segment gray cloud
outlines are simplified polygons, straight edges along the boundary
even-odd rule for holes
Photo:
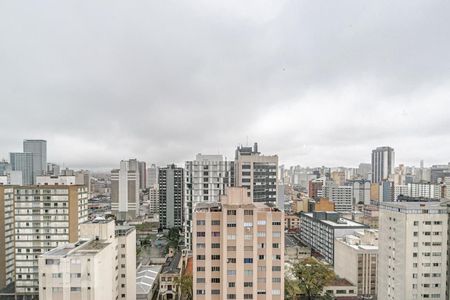
[[[49,143],[49,160],[75,167],[108,168],[115,166],[120,159],[131,157],[162,164],[190,159],[197,153],[222,153],[231,158],[236,144],[258,140],[264,153],[279,153],[281,162],[288,164],[317,165],[354,165],[369,160],[371,148],[386,144],[396,147],[398,161],[416,165],[421,158],[430,164],[449,161],[450,61],[450,20],[447,16],[450,6],[448,1],[268,1],[133,1],[4,1],[0,3],[0,135],[0,157],[19,149],[22,138],[46,138]]]

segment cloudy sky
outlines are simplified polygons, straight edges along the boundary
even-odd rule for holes
[[[193,0],[189,1],[171,0],[21,1],[6,0],[0,3],[0,157],[8,158],[10,151],[19,151],[24,138],[47,138],[49,160],[66,166],[105,169],[117,166],[119,160],[132,157],[161,164],[193,159],[196,153],[223,154],[231,158],[236,145],[258,141],[263,154],[279,154],[281,163],[306,165],[353,166],[370,160],[370,152],[375,146],[388,145],[395,147],[397,162],[418,165],[421,158],[427,165],[450,162],[450,1],[345,1]]]

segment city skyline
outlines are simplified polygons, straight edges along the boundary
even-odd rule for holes
[[[49,158],[58,163],[77,168],[113,168],[116,162],[133,156],[162,165],[172,162],[185,162],[198,153],[231,155],[234,148],[248,139],[259,142],[264,153],[279,155],[281,165],[353,165],[370,160],[369,152],[376,146],[389,145],[396,149],[398,162],[418,165],[422,158],[427,165],[448,161],[449,145],[448,119],[450,86],[449,79],[450,22],[446,13],[450,7],[448,2],[399,2],[377,1],[372,3],[306,1],[228,1],[224,4],[209,1],[155,2],[115,2],[106,7],[92,1],[88,9],[63,2],[29,3],[27,11],[19,1],[2,2],[0,13],[0,35],[2,40],[0,52],[1,112],[2,120],[0,158],[20,149],[18,138],[45,138],[49,144]]]

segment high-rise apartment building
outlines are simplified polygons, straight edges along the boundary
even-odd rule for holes
[[[147,167],[147,172],[146,181],[147,179],[146,187],[148,188],[158,185],[158,167],[154,164],[152,164],[148,169]]]
[[[31,153],[23,153],[17,152],[15,153],[10,153],[10,157],[11,169],[14,171],[21,171],[22,173],[22,184],[25,185],[30,185],[34,183],[33,158],[33,154]]]
[[[394,149],[390,147],[379,147],[372,151],[372,182],[377,183],[386,180],[393,179],[392,176],[394,174],[395,156]]]
[[[322,193],[323,197],[327,198],[332,201],[335,205],[335,210],[339,212],[347,212],[352,211],[353,205],[353,186],[337,186],[332,182],[326,182],[322,189]]]
[[[131,227],[124,231],[121,227],[115,227],[113,220],[96,220],[80,224],[80,239],[75,243],[64,244],[44,254],[39,257],[39,285],[40,299],[52,300],[87,299],[109,300],[114,299],[136,299],[136,279],[135,228]],[[124,232],[129,240],[121,240]]]
[[[184,171],[182,167],[177,167],[173,164],[159,169],[158,173],[159,189],[159,206],[160,228],[173,228],[175,227],[182,228],[183,224],[183,218],[184,186]]]
[[[254,202],[271,202],[275,204],[277,203],[277,190],[278,156],[276,155],[271,156],[261,155],[258,149],[257,143],[255,143],[254,147],[243,147],[241,146],[236,149],[234,173],[235,186],[241,186],[247,188],[251,197]]]
[[[197,154],[196,159],[185,163],[185,185],[186,189],[185,194],[184,212],[185,222],[184,230],[185,234],[185,245],[191,249],[192,233],[192,212],[197,203],[206,202],[218,202],[220,195],[224,194],[226,188],[232,185],[231,180],[231,166],[233,162],[226,161],[222,155],[207,155]]]
[[[14,188],[11,186],[6,186],[0,185],[0,290],[10,285],[14,282]]]
[[[371,185],[370,181],[362,179],[363,180],[354,180],[348,183],[351,185],[353,189],[353,208],[355,208],[357,204],[361,203],[367,205],[371,204],[370,203],[370,189]]]
[[[120,161],[120,169],[115,169],[111,171],[111,205],[112,213],[116,216],[118,220],[129,220],[135,218],[139,213],[139,180],[138,165],[136,160]]]
[[[347,279],[353,284],[357,286],[357,294],[364,299],[370,299],[377,296],[377,281],[378,247],[378,230],[366,229],[364,230],[357,230],[352,234],[337,238],[335,242],[335,250],[334,271],[339,277]]]
[[[151,214],[155,214],[159,213],[159,189],[157,185],[154,186],[149,188],[149,213]]]
[[[14,187],[15,198],[14,205],[15,220],[14,224],[15,240],[15,277],[16,294],[20,296],[35,296],[39,295],[38,276],[38,256],[64,243],[77,241],[79,236],[80,224],[86,221],[88,216],[88,205],[87,188],[83,186],[45,185],[41,186],[28,186]]]
[[[47,142],[44,140],[23,140],[23,153],[32,153],[33,159],[33,176],[40,176],[46,174],[47,166]]]
[[[193,291],[195,299],[284,299],[284,213],[277,208],[268,206],[263,203],[253,202],[246,189],[239,187],[227,188],[226,195],[221,196],[221,203],[198,203],[194,211],[193,224]]]
[[[378,285],[378,299],[392,300],[397,299],[448,299],[446,295],[446,280],[448,256],[447,245],[448,215],[447,208],[435,202],[397,202],[393,203],[380,203]]]

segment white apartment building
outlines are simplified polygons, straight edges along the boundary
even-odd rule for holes
[[[80,239],[77,243],[64,244],[44,254],[39,257],[39,299],[44,300],[85,300],[136,299],[135,231],[131,226],[127,231],[128,241],[122,240],[123,228],[115,227],[114,220],[96,220],[80,224]],[[122,247],[124,242],[129,242],[131,247]]]
[[[220,203],[198,203],[195,209],[193,220],[193,287],[194,299],[284,299],[284,239],[283,212],[276,208],[268,206],[263,203],[253,202],[246,189],[234,187],[227,189],[226,195],[222,196]]]
[[[357,229],[370,228],[366,225],[352,221],[347,219],[341,218],[337,212],[331,212],[320,212],[306,213],[302,212],[300,215],[300,238],[303,243],[321,255],[329,264],[333,265],[335,257],[334,248],[336,238],[351,234]]]
[[[323,197],[327,198],[332,201],[335,205],[335,210],[338,212],[347,212],[352,211],[353,207],[353,186],[337,186],[330,182],[326,182],[326,183],[322,188],[322,193]]]
[[[28,186],[14,187],[15,199],[15,220],[14,224],[15,240],[15,277],[16,294],[20,296],[35,296],[39,294],[38,275],[38,256],[62,244],[78,241],[80,224],[86,221],[88,216],[88,205],[87,188],[83,186],[45,185],[41,186]]]
[[[116,216],[118,220],[129,220],[134,218],[139,215],[139,184],[140,184],[137,160],[120,161],[120,169],[115,169],[111,171],[111,205],[112,213]]]
[[[158,185],[154,185],[154,186],[149,188],[149,213],[151,214],[155,214],[159,213],[159,190]]]
[[[355,208],[358,203],[362,203],[366,205],[370,205],[370,188],[371,184],[370,181],[366,180],[355,180],[351,182],[351,183],[353,195],[353,208]]]
[[[231,173],[233,166],[233,162],[228,161],[221,155],[207,155],[197,154],[195,160],[185,162],[185,186],[186,188],[184,206],[185,222],[184,221],[185,245],[191,249],[192,249],[192,212],[197,203],[206,202],[218,202],[220,195],[224,194],[227,187],[231,186]]]
[[[353,234],[347,235],[336,239],[335,244],[335,251],[334,272],[340,277],[348,280],[357,287],[357,296],[369,298],[377,295],[377,274],[378,252],[378,230],[366,229],[364,230],[355,230]]]
[[[396,203],[380,203],[379,251],[378,278],[378,299],[394,300],[401,299],[448,299],[446,295],[447,251],[447,244],[448,216],[447,207],[442,207],[439,203],[431,202],[400,202]]]

